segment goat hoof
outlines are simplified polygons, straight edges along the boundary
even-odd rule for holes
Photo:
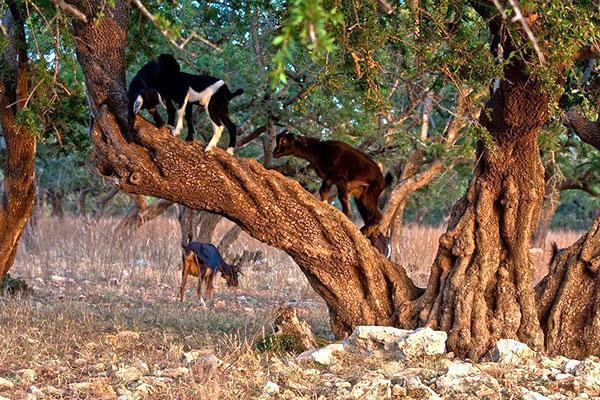
[[[210,145],[205,148],[205,153],[211,152],[215,146],[210,146]]]
[[[228,147],[226,151],[229,155],[233,155],[235,151],[235,148],[233,147]]]

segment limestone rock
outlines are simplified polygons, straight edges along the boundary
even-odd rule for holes
[[[365,353],[372,356],[388,358],[406,359],[418,357],[426,355],[436,355],[445,353],[445,344],[447,337],[447,333],[440,331],[435,331],[429,328],[420,328],[416,330],[405,330],[391,327],[381,326],[358,326],[347,340],[348,350],[354,352]]]
[[[16,371],[16,376],[23,382],[27,384],[29,384],[36,380],[36,374],[34,370],[30,369],[21,369]]]
[[[0,377],[0,389],[9,389],[14,387],[14,384],[10,381],[4,378]]]
[[[280,389],[279,385],[276,383],[271,381],[267,381],[263,389],[263,392],[266,394],[271,395],[279,393]]]
[[[111,369],[109,372],[109,376],[114,376],[124,383],[128,383],[139,379],[144,376],[143,372],[139,369],[135,367],[131,366],[125,366],[115,370]]]
[[[386,399],[391,398],[391,381],[384,378],[380,373],[369,373],[362,377],[361,381],[360,381],[353,386],[349,396],[353,399],[370,400]]]
[[[448,370],[446,374],[436,380],[436,390],[445,397],[451,398],[463,396],[472,396],[480,398],[493,399],[500,399],[500,386],[497,380],[488,374],[482,371],[470,364],[458,361],[452,361],[448,363]]]
[[[311,361],[323,365],[329,365],[333,363],[335,359],[333,354],[344,351],[345,345],[342,343],[334,343],[318,349],[306,351],[307,352],[302,353],[297,357],[298,361],[303,362]]]
[[[524,363],[526,360],[535,358],[536,352],[531,349],[525,344],[513,339],[500,339],[491,351],[491,359],[496,362],[516,364]]]

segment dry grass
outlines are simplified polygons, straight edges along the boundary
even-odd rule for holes
[[[214,353],[233,367],[223,370],[208,371],[197,365],[191,367],[192,373],[171,385],[155,386],[151,398],[196,399],[255,398],[266,381],[278,377],[271,356],[257,353],[252,347],[253,340],[267,330],[275,309],[291,300],[297,304],[300,316],[309,322],[319,337],[331,338],[325,304],[313,291],[300,271],[286,254],[262,244],[243,234],[224,257],[229,260],[246,249],[264,251],[264,261],[246,267],[238,289],[230,292],[218,281],[214,307],[207,310],[200,308],[193,292],[194,278],[189,286],[183,306],[175,298],[180,280],[179,227],[174,219],[159,219],[142,228],[131,237],[120,237],[112,232],[117,221],[108,219],[98,223],[68,218],[63,221],[42,219],[37,232],[37,248],[27,251],[20,249],[12,275],[23,277],[34,289],[33,295],[21,298],[0,298],[0,376],[16,380],[15,371],[25,368],[34,369],[37,375],[34,384],[46,393],[47,398],[115,398],[123,387],[106,372],[109,366],[132,365],[145,361],[152,371],[182,366],[181,355],[192,348]],[[408,225],[404,232],[402,262],[419,285],[425,285],[437,247],[437,240],[442,229]],[[572,243],[580,234],[571,232],[553,232],[550,238],[563,246]],[[29,384],[24,382],[0,394],[15,399],[25,398]],[[131,342],[116,342],[113,335],[122,331],[140,332],[140,338]],[[93,382],[92,390],[78,391],[69,388],[70,383]],[[225,221],[216,230],[220,236],[229,226]],[[54,396],[48,385],[58,389]],[[538,277],[545,267],[540,262]],[[56,276],[67,279],[58,283]]]

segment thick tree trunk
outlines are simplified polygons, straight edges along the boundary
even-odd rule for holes
[[[24,22],[21,12],[14,2],[8,1],[9,10],[2,23],[9,33],[9,39],[1,61],[2,77],[0,84],[0,120],[6,145],[6,160],[3,166],[4,178],[4,191],[0,211],[0,280],[5,276],[13,265],[19,240],[31,214],[35,198],[35,173],[34,162],[36,143],[34,136],[24,126],[18,125],[15,116],[17,112],[22,111],[29,92],[29,76],[26,39],[25,35]]]
[[[537,222],[544,189],[543,169],[540,159],[537,140],[540,129],[548,117],[549,96],[531,77],[525,76],[525,67],[515,60],[512,65],[505,68],[505,76],[496,92],[492,92],[487,108],[481,115],[480,120],[491,136],[487,144],[479,141],[476,159],[478,163],[466,194],[454,207],[448,230],[441,238],[437,257],[433,267],[426,293],[418,302],[423,308],[419,317],[421,323],[449,332],[447,347],[458,355],[478,359],[500,338],[515,338],[537,349],[543,348],[544,340],[537,318],[532,278],[533,266],[529,253],[529,243]]]
[[[551,354],[559,354],[574,358],[582,358],[588,355],[600,355],[600,217],[594,223],[588,232],[573,245],[559,254],[551,266],[549,274],[538,284],[537,291],[539,317],[542,327],[546,334],[546,349]]]

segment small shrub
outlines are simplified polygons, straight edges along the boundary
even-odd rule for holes
[[[301,352],[297,344],[292,336],[288,335],[269,334],[261,337],[257,340],[254,346],[258,352],[271,352],[282,353],[286,352],[297,353]]]
[[[24,294],[30,292],[31,290],[23,279],[19,278],[14,278],[8,273],[0,282],[0,295],[15,295],[19,293]]]

